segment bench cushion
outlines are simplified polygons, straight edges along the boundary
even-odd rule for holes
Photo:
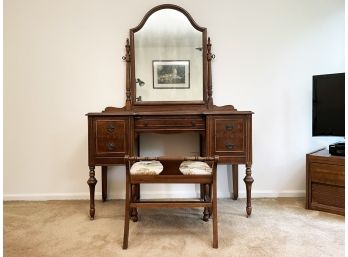
[[[179,168],[180,172],[185,175],[211,175],[212,171],[212,170],[207,163],[199,161],[186,161],[182,162]]]
[[[133,175],[156,175],[160,174],[163,170],[163,165],[158,161],[138,161],[140,162],[135,162],[132,166],[130,170],[130,174]]]

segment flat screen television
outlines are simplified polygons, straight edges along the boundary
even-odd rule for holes
[[[333,74],[317,75],[313,76],[313,104],[312,127],[312,136],[345,136],[345,73],[337,73]]]

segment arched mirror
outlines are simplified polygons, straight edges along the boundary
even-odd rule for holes
[[[207,98],[207,80],[206,71],[207,64],[206,57],[206,29],[198,26],[188,13],[180,7],[173,5],[166,4],[154,8],[147,13],[141,22],[137,27],[130,30],[132,61],[132,69],[130,81],[132,90],[132,101],[134,105],[151,104],[166,104],[182,102],[200,104],[204,104]]]

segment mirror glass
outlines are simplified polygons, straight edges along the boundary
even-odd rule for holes
[[[184,14],[174,9],[161,9],[150,16],[142,28],[138,31],[134,33],[135,75],[136,102],[139,103],[146,101],[203,101],[203,60],[202,33],[194,28]]]

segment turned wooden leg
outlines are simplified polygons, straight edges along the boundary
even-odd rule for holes
[[[95,177],[95,166],[89,166],[89,178],[87,182],[88,186],[89,184],[90,192],[90,219],[93,220],[95,215],[95,206],[94,202],[95,194],[95,186],[97,182],[96,178]]]
[[[107,166],[102,166],[102,200],[105,202],[107,198]]]
[[[137,202],[137,185],[133,184],[131,186],[131,196],[132,202]],[[131,208],[130,213],[131,218],[133,222],[137,222],[138,220],[138,213],[137,208]]]
[[[252,184],[254,181],[254,180],[251,175],[251,165],[252,164],[248,163],[246,165],[246,175],[244,179],[244,181],[246,185],[247,199],[247,203],[246,207],[247,217],[249,217],[250,216],[252,211],[251,202],[251,190]]]
[[[233,164],[232,167],[232,172],[233,188],[233,200],[237,200],[238,198],[238,164]]]
[[[209,184],[205,184],[204,187],[205,188],[204,193],[205,193],[204,196],[204,201],[210,201],[210,195],[209,190],[210,192],[210,186]],[[210,212],[209,208],[205,207],[203,213],[203,221],[208,221],[210,216]]]

